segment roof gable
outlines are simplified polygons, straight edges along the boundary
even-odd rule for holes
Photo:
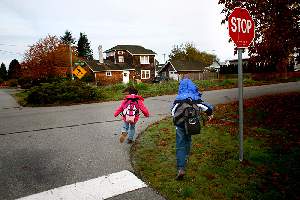
[[[173,61],[171,62],[173,66],[176,70],[177,71],[203,71],[205,67],[207,67],[204,63],[197,61],[186,61],[180,60],[182,61]]]
[[[147,49],[141,46],[137,45],[118,45],[110,49],[105,51],[104,53],[108,53],[112,51],[123,50],[125,50],[129,52],[130,54],[135,55],[153,55],[157,54],[153,51],[149,49]]]
[[[92,71],[95,72],[117,70],[124,70],[133,68],[131,67],[125,63],[120,64],[116,64],[108,60],[104,60],[104,63],[99,63],[99,61],[97,60],[86,60],[85,62]]]

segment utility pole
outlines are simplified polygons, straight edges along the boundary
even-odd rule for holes
[[[73,71],[72,57],[72,52],[71,43],[69,43],[69,47],[70,59],[70,63],[71,75],[71,79],[74,80]]]

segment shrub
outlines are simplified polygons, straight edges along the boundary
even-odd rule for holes
[[[12,79],[8,81],[8,86],[11,87],[17,87],[18,83],[16,79]]]
[[[128,85],[121,83],[117,83],[119,84],[115,84],[111,86],[111,88],[113,91],[117,91],[124,90],[127,86]]]
[[[18,79],[18,84],[20,85],[22,89],[28,89],[32,87],[33,86],[32,81],[30,78],[22,78]]]
[[[61,77],[46,77],[42,78],[34,79],[28,77],[24,77],[19,79],[18,78],[18,83],[21,87],[23,89],[28,89],[35,86],[39,86],[43,83],[50,83],[59,82],[63,81],[70,80],[69,78]]]
[[[134,85],[136,89],[140,91],[147,90],[148,90],[150,86],[148,85],[150,84],[144,83],[136,83],[138,84]]]
[[[96,87],[90,86],[80,81],[59,81],[61,82],[47,83],[43,83],[39,86],[32,87],[28,92],[27,100],[28,104],[41,105],[49,104],[66,103],[75,102],[75,103],[92,101],[99,100],[103,98],[102,92]]]
[[[85,75],[81,80],[82,81],[89,83],[94,82],[94,78],[93,74],[89,73]]]
[[[219,84],[220,86],[224,86],[224,87],[236,84],[236,80],[228,79],[224,79],[226,80],[222,80]]]
[[[258,82],[250,78],[247,78],[243,80],[243,84],[250,86],[248,85],[254,85],[258,84]]]

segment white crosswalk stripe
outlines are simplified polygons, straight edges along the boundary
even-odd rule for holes
[[[81,200],[79,199],[90,200],[102,200],[131,191],[142,188],[147,187],[145,183],[139,179],[132,173],[129,171],[126,170],[119,172],[89,180],[68,185],[46,191],[18,199],[19,200],[72,200],[76,199]]]

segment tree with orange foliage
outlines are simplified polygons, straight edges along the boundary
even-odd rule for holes
[[[55,36],[48,35],[46,38],[40,40],[35,44],[31,46],[25,53],[24,61],[21,63],[22,69],[22,77],[29,77],[33,79],[44,78],[58,76],[67,76],[67,73],[71,73],[70,70],[70,55],[69,46],[65,44],[59,39]],[[76,60],[75,51],[72,51],[72,60]]]

